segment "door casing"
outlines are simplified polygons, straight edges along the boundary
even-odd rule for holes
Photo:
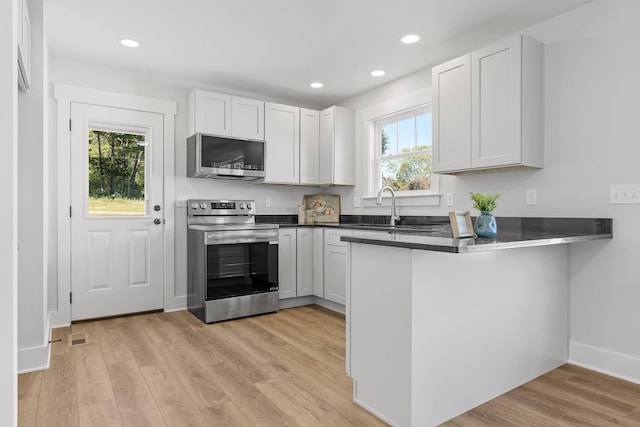
[[[60,84],[54,84],[54,98],[57,102],[57,161],[58,179],[57,188],[58,238],[57,311],[53,311],[51,317],[51,327],[69,326],[71,322],[71,305],[70,301],[71,281],[71,223],[69,213],[71,202],[70,186],[71,110],[71,103],[75,102],[136,110],[163,114],[164,150],[164,188],[163,207],[165,223],[164,232],[164,311],[178,310],[186,305],[186,296],[175,296],[174,257],[175,231],[175,220],[174,203],[175,199],[174,164],[175,140],[175,117],[177,113],[177,102]]]

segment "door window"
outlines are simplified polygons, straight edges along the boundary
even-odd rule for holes
[[[90,126],[88,133],[88,217],[123,216],[142,216],[147,215],[146,197],[147,179],[146,157],[148,149],[148,141],[146,130],[118,129],[107,129],[103,126]]]

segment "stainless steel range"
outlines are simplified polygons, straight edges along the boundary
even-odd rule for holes
[[[250,200],[188,200],[188,309],[204,322],[209,323],[241,317],[277,311],[279,306],[278,281],[278,224],[255,224],[255,202]]]

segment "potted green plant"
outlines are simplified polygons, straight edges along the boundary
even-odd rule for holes
[[[493,212],[497,207],[497,199],[501,196],[498,194],[489,194],[475,193],[471,192],[470,194],[471,198],[474,203],[474,207],[480,211],[480,215],[476,219],[474,230],[479,237],[495,237],[497,234],[497,224]]]

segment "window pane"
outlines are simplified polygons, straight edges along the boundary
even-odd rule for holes
[[[395,160],[381,161],[382,185],[387,185],[396,190],[404,191],[411,190],[429,190],[431,187],[431,154],[425,154],[427,155],[409,157],[399,160]]]
[[[431,113],[427,113],[416,117],[417,137],[417,145],[430,147],[432,144],[432,117]]]
[[[412,118],[405,119],[398,122],[398,153],[406,152],[411,151],[415,146],[416,139],[415,118],[411,117]]]
[[[144,198],[145,186],[145,135],[89,130],[88,159],[89,178],[88,211],[89,216],[128,216],[145,214],[145,202]]]
[[[381,142],[382,156],[388,155],[392,155],[397,154],[397,122],[393,122],[382,127],[382,138]]]

